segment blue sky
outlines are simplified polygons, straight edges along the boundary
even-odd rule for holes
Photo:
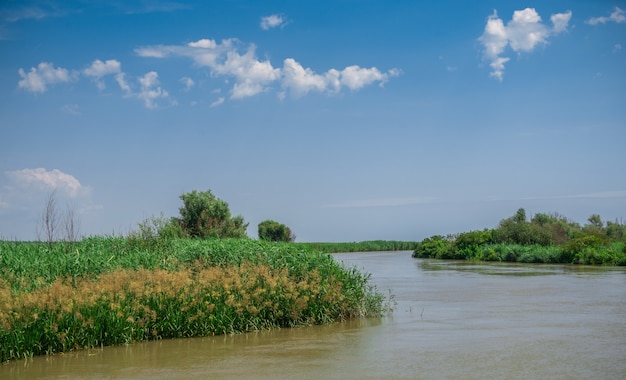
[[[258,222],[270,218],[290,226],[299,241],[417,240],[432,235],[492,227],[522,206],[528,213],[557,212],[583,224],[594,212],[611,221],[626,217],[626,2],[622,1],[250,1],[2,1],[0,7],[0,237],[12,239],[36,239],[36,227],[47,196],[54,188],[60,210],[75,209],[82,234],[123,234],[151,215],[177,216],[181,193],[209,189],[249,222],[248,235],[256,238]]]

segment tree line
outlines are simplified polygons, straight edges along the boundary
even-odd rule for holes
[[[603,221],[597,213],[589,217],[586,224],[580,225],[559,214],[538,213],[528,220],[525,209],[521,208],[512,216],[502,220],[496,228],[465,232],[448,236],[436,235],[420,241],[412,256],[420,258],[461,259],[496,261],[591,264],[626,265],[626,225],[618,221]]]

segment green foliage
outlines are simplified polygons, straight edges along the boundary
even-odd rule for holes
[[[387,251],[408,251],[413,250],[418,246],[418,242],[404,241],[370,240],[372,241],[352,242],[317,242],[295,243],[301,246],[327,253],[350,252],[364,252]]]
[[[180,218],[175,220],[179,222],[180,227],[189,237],[196,238],[245,238],[248,225],[244,220],[242,216],[231,217],[231,215],[228,203],[214,196],[210,190],[200,192],[193,190],[192,192],[183,194],[179,197],[183,201],[183,205],[179,210],[180,214]],[[180,232],[175,228],[171,227],[168,232],[175,235]]]
[[[482,245],[490,243],[493,241],[493,234],[491,230],[485,230],[481,231],[473,231],[462,233],[457,236],[454,241],[453,247],[456,251],[464,256],[470,256],[477,252],[478,248]]]
[[[143,247],[133,239],[118,237],[88,237],[68,248],[69,243],[32,243],[0,241],[0,361],[103,345],[119,344],[142,340],[233,333],[258,329],[325,323],[361,316],[378,316],[388,311],[384,296],[369,283],[369,275],[360,272],[355,268],[345,268],[330,256],[296,244],[272,243],[248,239],[159,239],[150,234],[146,240],[160,242],[148,248]],[[144,235],[155,231],[145,225]]]
[[[552,235],[545,227],[546,219],[543,214],[536,223],[527,223],[525,210],[522,208],[517,211],[515,215],[501,221],[497,229],[493,231],[493,242],[503,243],[529,245],[537,244],[538,245],[550,245],[552,242]]]
[[[295,235],[293,235],[290,229],[285,225],[272,220],[266,220],[258,224],[258,235],[259,239],[266,241],[283,242],[291,242],[295,241]]]
[[[438,235],[435,235],[420,242],[414,251],[413,257],[426,258],[446,259],[450,259],[454,258],[453,247],[453,243],[442,236]]]
[[[490,230],[465,232],[446,239],[440,236],[434,236],[423,240],[414,251],[413,256],[424,258],[453,259],[538,263],[569,263],[599,265],[626,265],[626,225],[617,222],[602,222],[600,216],[595,214],[588,218],[589,223],[583,227],[557,214],[538,213],[528,222],[524,208],[520,208],[514,215],[501,221],[496,229]]]

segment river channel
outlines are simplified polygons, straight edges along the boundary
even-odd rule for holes
[[[10,362],[0,365],[0,379],[258,379],[626,379],[626,269],[549,265],[499,264],[413,259],[409,252],[335,253],[337,260],[372,274],[372,281],[380,290],[394,294],[397,305],[393,314],[382,318],[354,320],[332,325],[262,331],[239,335],[157,341],[114,347],[108,347]]]

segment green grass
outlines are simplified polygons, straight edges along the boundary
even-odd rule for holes
[[[323,242],[301,243],[293,243],[299,246],[328,253],[349,252],[361,252],[384,251],[392,251],[413,250],[417,247],[418,243],[409,241],[397,241],[375,240],[370,241],[354,242]]]
[[[314,251],[311,247],[286,243],[269,243],[246,239],[204,240],[183,240],[141,239],[114,237],[91,237],[75,244],[55,243],[51,246],[43,243],[0,242],[0,349],[2,361],[42,354],[46,354],[102,345],[111,345],[143,340],[234,333],[266,328],[326,323],[359,316],[379,316],[387,310],[384,296],[369,284],[369,276],[351,268],[344,268],[329,255]]]

